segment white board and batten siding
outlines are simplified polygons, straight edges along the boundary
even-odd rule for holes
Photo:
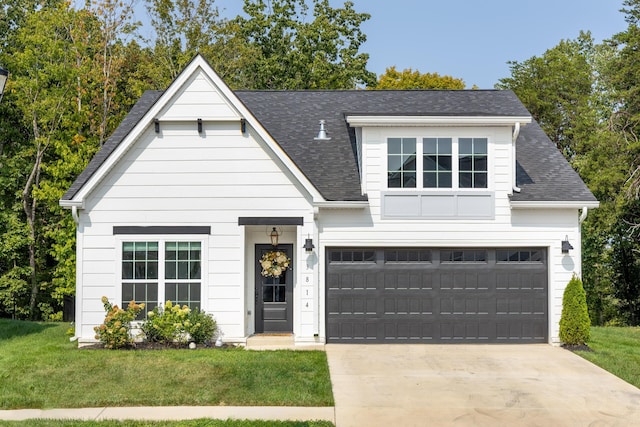
[[[245,250],[249,243],[268,243],[269,239],[263,229],[257,238],[247,238],[245,227],[238,225],[238,217],[304,217],[305,225],[292,230],[305,235],[314,233],[313,210],[302,188],[249,127],[245,133],[241,132],[237,112],[233,110],[202,73],[196,73],[160,116],[160,132],[156,133],[152,122],[91,194],[86,199],[78,227],[78,299],[77,316],[82,326],[79,333],[81,341],[91,341],[94,335],[93,327],[101,323],[105,314],[100,300],[103,295],[120,304],[121,292],[119,267],[122,240],[151,240],[168,236],[113,235],[113,226],[211,226],[211,235],[169,236],[174,240],[195,239],[204,240],[203,257],[203,310],[213,313],[226,339],[241,340],[246,337],[251,325],[246,313],[251,307],[247,283],[253,283],[253,276],[248,276],[246,265],[253,265],[252,254]],[[304,253],[295,234],[282,243],[289,241]],[[202,132],[198,133],[196,117],[204,119]]]
[[[502,247],[538,247],[547,249],[549,277],[549,336],[551,342],[558,342],[558,326],[561,312],[563,291],[573,273],[581,271],[580,228],[577,209],[550,209],[520,210],[511,208],[508,196],[512,191],[511,128],[445,128],[365,128],[362,132],[362,149],[363,177],[369,200],[369,207],[361,210],[321,210],[319,227],[322,231],[320,252],[324,254],[327,247],[431,247],[435,248]],[[489,138],[489,188],[479,193],[490,192],[495,203],[493,215],[489,217],[427,218],[410,217],[404,218],[384,217],[384,196],[390,192],[386,187],[386,138],[391,137],[412,137],[421,138],[430,136],[476,136]],[[561,242],[566,236],[575,248],[568,254],[561,253]],[[409,189],[404,192],[409,195],[416,190]],[[393,189],[392,194],[403,194]],[[437,192],[429,191],[426,197]],[[450,190],[443,193],[454,193]]]

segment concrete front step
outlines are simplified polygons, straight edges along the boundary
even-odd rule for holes
[[[258,334],[250,336],[247,340],[245,347],[249,350],[279,350],[283,349],[298,350],[324,350],[324,344],[311,342],[307,343],[296,343],[295,338],[293,334]]]

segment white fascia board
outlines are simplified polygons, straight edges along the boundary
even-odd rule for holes
[[[593,208],[599,208],[599,202],[580,202],[558,201],[511,201],[510,205],[512,209],[572,209]]]
[[[325,201],[323,202],[316,202],[313,204],[315,208],[316,207],[323,209],[363,209],[369,206],[369,201]]]
[[[312,197],[313,201],[324,201],[323,197],[319,192],[267,132],[227,85],[215,72],[203,57],[199,53],[176,78],[155,103],[98,169],[70,201],[65,201],[70,207],[72,203],[79,203],[83,205],[86,197],[118,162],[148,126],[152,125],[154,120],[167,104],[185,84],[190,77],[200,69],[209,77],[220,92],[238,113],[240,117],[244,117],[249,125],[256,131],[267,145],[284,164]]]
[[[84,207],[84,203],[83,200],[61,200],[63,199],[59,200],[59,206],[60,206],[67,209],[74,207],[81,209],[85,208]]]
[[[512,126],[517,123],[524,124],[532,122],[531,116],[376,116],[350,115],[346,117],[347,122],[353,127],[378,127],[401,126],[508,126]]]

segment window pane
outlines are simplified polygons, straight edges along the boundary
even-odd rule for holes
[[[158,301],[158,284],[156,283],[147,283],[147,301],[152,302]]]
[[[170,284],[165,284],[165,299],[173,302],[177,301],[177,289],[174,283]]]
[[[451,155],[452,153],[452,139],[450,138],[440,138],[438,141],[438,154],[443,155]]]
[[[472,188],[472,173],[460,173],[459,176],[459,187],[464,188]]]
[[[168,279],[175,279],[177,278],[176,271],[176,263],[172,261],[170,262],[166,262],[165,265],[165,278]]]
[[[487,154],[487,138],[475,138],[473,141],[473,150],[474,154]]]
[[[133,279],[133,263],[131,262],[123,262],[122,267],[122,279]]]
[[[451,157],[449,156],[439,156],[438,159],[438,170],[452,171],[452,166]]]
[[[438,177],[438,187],[443,188],[451,188],[452,186],[452,173],[450,172],[439,172]]]
[[[189,279],[200,279],[201,277],[201,273],[200,262],[198,261],[192,261],[191,264],[190,275]]]
[[[146,264],[143,260],[142,262],[135,262],[134,267],[134,279],[146,279]]]
[[[425,172],[423,175],[423,187],[428,188],[437,188],[437,180],[436,178],[437,176],[435,172]]]
[[[400,171],[402,166],[402,157],[400,156],[389,156],[388,161],[388,169],[390,172],[393,171]]]
[[[459,170],[462,171],[472,171],[472,164],[473,166],[472,159],[474,159],[470,156],[461,156],[459,159]]]
[[[416,154],[416,139],[414,138],[404,138],[403,140],[403,144],[402,148],[404,154]]]
[[[188,279],[189,266],[189,262],[180,261],[182,262],[178,262],[178,266],[177,277],[179,279]]]
[[[403,187],[408,188],[415,188],[416,186],[416,175],[415,171],[410,173],[404,173],[403,176]]]
[[[275,287],[276,292],[275,296],[276,302],[286,302],[286,287],[284,286],[279,286]]]
[[[424,162],[423,169],[425,171],[435,171],[436,169],[437,160],[437,156],[433,155],[434,156],[424,156],[423,159],[423,164]]]
[[[488,185],[487,180],[487,173],[483,172],[481,173],[475,173],[475,177],[474,188],[487,188]]]
[[[426,154],[437,154],[438,152],[436,146],[437,148],[437,139],[435,138],[424,138],[423,141],[423,153]]]
[[[389,138],[388,141],[388,154],[401,154],[402,150],[401,138]]]
[[[188,286],[190,286],[190,295],[191,301],[196,301],[200,304],[201,296],[201,288],[200,283],[192,283]]]
[[[404,156],[403,159],[403,170],[406,171],[416,171],[416,157],[415,155],[412,155],[408,156]]]
[[[485,156],[476,156],[474,159],[474,171],[478,171],[482,172],[483,171],[487,171],[487,157]]]
[[[470,138],[460,138],[459,141],[459,153],[460,155],[467,154],[471,154],[473,153],[472,146],[472,139]]]
[[[147,274],[146,279],[152,279],[157,280],[158,278],[158,262],[156,261],[149,261],[147,265]]]
[[[188,260],[189,256],[189,248],[184,248],[182,242],[178,251],[178,257],[177,255],[178,260]]]
[[[177,285],[178,292],[177,290],[177,300],[181,302],[188,302],[189,300],[189,285],[185,283],[181,283]]]
[[[123,304],[132,300],[134,300],[133,284],[129,283],[126,283],[122,285],[122,298]]]

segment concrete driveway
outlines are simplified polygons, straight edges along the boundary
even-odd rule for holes
[[[566,350],[548,345],[345,345],[331,344],[326,346],[334,395],[337,427],[362,426],[624,426],[640,425],[640,390]]]

